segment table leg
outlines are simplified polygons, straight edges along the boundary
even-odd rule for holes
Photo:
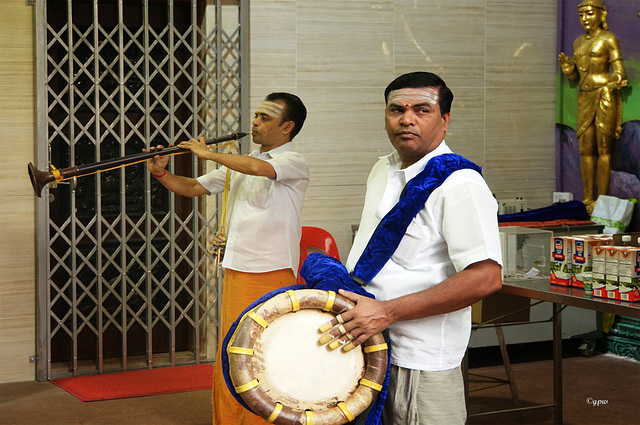
[[[562,319],[561,315],[562,305],[553,302],[553,379],[554,405],[554,424],[559,425],[563,424],[563,411],[562,388]]]

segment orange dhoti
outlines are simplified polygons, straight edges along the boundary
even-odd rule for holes
[[[212,397],[213,411],[213,425],[264,425],[265,419],[253,414],[242,406],[229,391],[225,382],[221,365],[221,349],[223,340],[234,321],[239,318],[243,311],[255,301],[265,294],[282,287],[296,284],[296,278],[291,269],[286,269],[262,273],[246,273],[227,269],[225,273],[224,284],[222,293],[220,334],[218,338],[218,347],[214,372]]]

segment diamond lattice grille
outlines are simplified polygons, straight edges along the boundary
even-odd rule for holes
[[[39,230],[46,235],[46,247],[39,247],[41,285],[46,285],[46,299],[41,300],[39,344],[46,346],[46,359],[39,359],[39,376],[48,379],[63,376],[200,362],[215,359],[218,279],[207,250],[210,237],[217,229],[217,202],[174,196],[148,175],[145,164],[137,164],[47,186],[39,208],[44,218]],[[37,46],[40,66],[39,109],[46,122],[39,127],[39,165],[52,164],[59,169],[128,156],[155,145],[165,145],[198,136],[213,137],[242,130],[243,77],[241,73],[241,9],[246,2],[223,7],[220,0],[112,1],[50,0],[37,4],[37,25],[43,29]],[[196,176],[204,172],[195,157],[184,155],[173,157],[169,167],[175,174]]]

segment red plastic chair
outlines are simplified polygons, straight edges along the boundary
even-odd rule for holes
[[[300,256],[299,269],[301,268],[304,261],[311,252],[319,252],[340,260],[337,244],[331,234],[325,230],[321,228],[309,226],[302,226],[302,234],[300,244]],[[300,284],[305,284],[304,280],[298,272],[297,283]]]

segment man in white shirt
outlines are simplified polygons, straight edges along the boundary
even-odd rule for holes
[[[341,290],[341,294],[356,302],[355,308],[340,315],[346,334],[341,337],[346,349],[362,343],[371,336],[388,328],[391,360],[389,391],[383,413],[384,425],[443,424],[464,424],[466,420],[465,395],[460,367],[469,339],[471,327],[470,305],[501,288],[501,256],[497,220],[497,204],[476,166],[451,152],[444,140],[450,120],[450,106],[454,95],[436,74],[417,72],[398,77],[386,89],[385,127],[395,151],[379,160],[369,175],[361,223],[346,265],[356,280],[364,276],[365,289],[377,296],[375,300]],[[408,227],[399,226],[387,220],[404,196],[408,183],[451,158],[456,161],[452,171],[434,186],[425,199],[417,197],[415,212],[407,221]],[[388,231],[398,232],[399,243],[371,274],[373,261],[361,264],[371,246],[372,234]],[[380,257],[377,246],[370,257]],[[458,163],[470,164],[458,169]],[[386,245],[389,238],[381,237]]]
[[[180,143],[179,147],[189,149],[201,159],[217,162],[221,167],[196,179],[175,175],[165,170],[169,158],[157,156],[148,162],[148,169],[166,188],[178,194],[191,197],[223,192],[227,170],[231,170],[227,210],[227,241],[222,265],[225,271],[221,308],[221,322],[213,392],[214,424],[263,424],[265,420],[243,408],[227,390],[221,369],[220,350],[223,339],[231,325],[250,304],[265,294],[281,287],[296,284],[296,274],[298,269],[301,228],[300,216],[304,197],[309,181],[309,174],[305,158],[292,150],[291,141],[301,129],[306,117],[306,108],[297,96],[287,93],[270,93],[256,112],[252,128],[253,141],[261,147],[247,156],[217,153],[209,150],[202,138]]]

